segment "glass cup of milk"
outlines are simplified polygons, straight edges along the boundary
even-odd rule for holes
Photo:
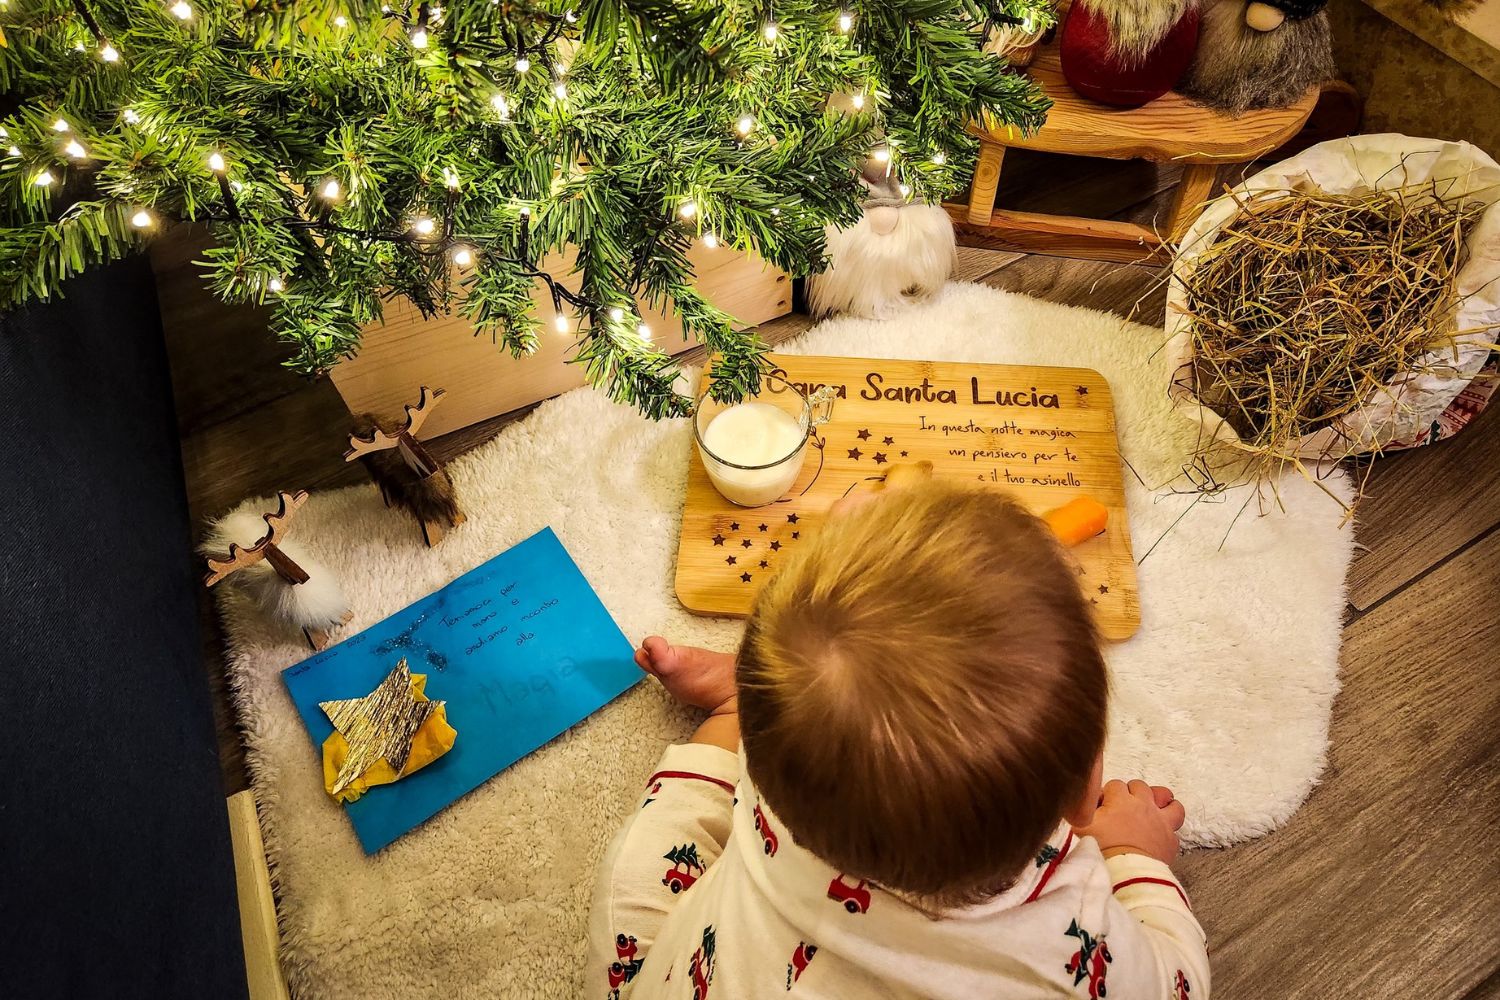
[[[694,414],[694,431],[700,457],[716,491],[738,506],[757,507],[781,498],[799,477],[813,428],[830,420],[835,392],[826,386],[809,397],[795,385],[779,375],[763,375],[759,392],[736,403],[722,403],[706,391],[698,398]]]

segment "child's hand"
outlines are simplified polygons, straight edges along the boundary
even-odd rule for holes
[[[1090,824],[1075,831],[1078,835],[1093,836],[1106,856],[1112,853],[1140,853],[1171,865],[1181,848],[1177,832],[1185,822],[1185,807],[1173,798],[1170,788],[1150,785],[1139,779],[1128,782],[1113,779],[1104,786],[1100,804]]]
[[[736,694],[733,656],[696,647],[675,647],[659,636],[650,636],[635,653],[635,662],[644,671],[656,677],[673,697],[687,705],[708,710],[715,715],[730,713],[736,711]]]

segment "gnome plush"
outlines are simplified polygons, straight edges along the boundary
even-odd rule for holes
[[[1139,107],[1161,96],[1175,86],[1191,62],[1198,44],[1199,0],[1075,0],[1062,27],[1060,46],[1061,69],[1066,80],[1078,94],[1099,102],[1122,107]]]
[[[1203,12],[1198,52],[1179,89],[1198,102],[1227,113],[1238,114],[1248,110],[1289,106],[1311,89],[1336,75],[1325,0],[1210,0]]]
[[[950,218],[942,207],[908,200],[886,162],[868,161],[861,179],[867,190],[862,219],[849,229],[828,228],[827,241],[830,258],[826,271],[809,278],[808,300],[812,316],[819,318],[838,313],[868,318],[884,319],[939,290],[952,272],[955,254],[955,236]]]

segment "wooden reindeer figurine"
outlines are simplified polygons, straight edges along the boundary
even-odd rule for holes
[[[287,541],[289,522],[308,499],[308,492],[279,493],[279,510],[258,517],[251,511],[235,511],[213,523],[201,549],[208,555],[204,586],[211,587],[236,574],[251,595],[274,617],[300,628],[310,645],[317,651],[328,645],[330,632],[353,617],[336,579],[295,544]],[[228,551],[227,558],[210,554]]]
[[[360,458],[380,490],[385,504],[407,510],[421,525],[424,539],[429,547],[440,542],[448,530],[464,522],[466,516],[459,510],[451,477],[419,441],[416,436],[427,416],[445,394],[444,390],[431,390],[423,385],[417,406],[405,405],[406,419],[404,425],[392,432],[382,428],[373,414],[359,416],[344,457],[347,462]]]

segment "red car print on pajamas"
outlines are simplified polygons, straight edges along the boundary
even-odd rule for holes
[[[1173,1000],[1189,1000],[1191,989],[1190,983],[1182,970],[1176,970],[1174,985],[1175,994]]]
[[[636,957],[638,951],[637,938],[617,933],[616,942],[617,960],[610,965],[607,974],[610,1000],[618,1000],[620,988],[626,983],[630,982],[640,970],[643,960]]]
[[[698,856],[696,844],[689,843],[681,846],[674,846],[663,857],[673,863],[662,879],[662,884],[670,889],[673,894],[678,894],[691,887],[704,872],[705,868]]]
[[[830,882],[827,894],[828,898],[841,903],[850,914],[862,914],[868,911],[872,899],[871,894],[866,887],[869,883],[865,880],[859,880],[857,884],[852,886],[844,882],[844,876],[842,872]]]
[[[779,846],[779,839],[771,828],[762,810],[760,805],[756,805],[753,811],[754,817],[754,827],[760,833],[763,843],[764,853],[768,856],[775,856]]]
[[[795,982],[797,982],[812,960],[818,950],[816,945],[811,945],[805,942],[801,942],[794,951],[787,968],[786,990],[790,991]]]
[[[1078,925],[1074,919],[1065,934],[1078,938],[1080,944],[1078,949],[1065,965],[1065,971],[1073,975],[1073,983],[1075,987],[1086,981],[1089,1000],[1103,1000],[1107,993],[1106,981],[1107,965],[1113,960],[1103,936],[1096,938]]]
[[[714,928],[711,926],[704,928],[701,945],[692,956],[689,970],[693,987],[692,1000],[707,1000],[715,969],[716,935]]]

